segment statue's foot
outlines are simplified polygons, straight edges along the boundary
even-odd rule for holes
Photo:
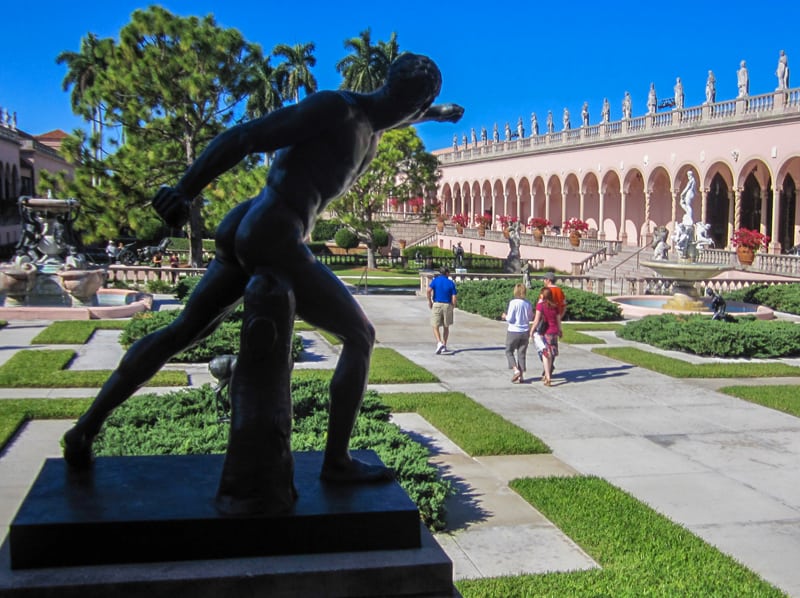
[[[63,438],[63,454],[65,460],[69,466],[75,469],[87,469],[92,466],[94,458],[92,452],[92,445],[93,437],[88,436],[76,426],[67,431]]]
[[[323,481],[342,484],[369,483],[390,481],[394,479],[395,475],[393,470],[381,465],[371,465],[355,459],[351,459],[348,463],[332,465],[327,463],[323,465],[320,477]]]

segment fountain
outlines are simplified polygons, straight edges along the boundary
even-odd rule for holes
[[[25,196],[18,201],[22,223],[22,234],[13,260],[0,264],[0,317],[8,319],[83,319],[109,317],[128,317],[137,311],[148,309],[153,301],[151,296],[134,292],[102,289],[107,277],[105,267],[89,264],[84,255],[78,253],[79,240],[72,226],[79,213],[79,201],[72,199],[36,198]]]
[[[697,258],[701,249],[715,244],[709,236],[709,225],[702,222],[695,223],[693,219],[692,202],[696,194],[694,174],[689,170],[685,187],[681,194],[680,206],[685,210],[681,221],[676,221],[672,235],[669,239],[677,255],[676,261],[669,261],[668,256],[670,246],[667,242],[669,233],[665,226],[661,226],[654,233],[652,260],[639,262],[640,264],[653,270],[661,276],[672,281],[672,296],[653,296],[611,297],[610,300],[620,304],[625,315],[638,316],[668,312],[689,312],[712,313],[710,299],[701,297],[696,285],[697,281],[706,280],[733,268],[726,264],[697,263]],[[740,302],[728,302],[727,311],[733,315],[749,314],[761,319],[774,319],[774,313],[767,308]]]

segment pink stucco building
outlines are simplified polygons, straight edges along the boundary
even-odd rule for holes
[[[800,243],[800,212],[797,208],[797,188],[800,183],[800,89],[795,88],[658,112],[628,118],[503,141],[481,140],[437,152],[443,170],[437,195],[445,215],[467,213],[474,222],[474,215],[482,214],[515,216],[525,223],[533,216],[546,217],[556,226],[573,216],[589,222],[591,236],[633,246],[649,244],[655,227],[666,225],[670,230],[683,214],[678,198],[691,170],[698,186],[693,208],[695,220],[708,223],[717,248],[726,248],[734,230],[741,227],[759,230],[772,238],[769,250],[777,254]]]

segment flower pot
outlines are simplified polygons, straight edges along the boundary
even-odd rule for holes
[[[541,243],[542,239],[543,239],[544,233],[543,229],[540,227],[536,227],[532,230],[532,234],[534,239],[536,243]]]
[[[508,226],[504,226],[503,229],[503,235],[505,239],[508,239],[509,237],[509,228]]]
[[[580,245],[581,234],[577,231],[571,231],[569,235],[569,239],[570,243],[573,247],[579,247]]]
[[[456,232],[459,234],[463,234],[463,226],[459,224],[457,224],[456,227]]]
[[[444,221],[442,220],[437,220],[436,227],[438,232],[443,232],[444,230]]]
[[[478,229],[478,233],[480,237],[485,237],[485,233],[486,229],[484,225],[479,225]]]
[[[739,261],[741,265],[748,266],[752,265],[754,260],[755,255],[755,251],[751,248],[740,245],[737,249],[737,256]]]

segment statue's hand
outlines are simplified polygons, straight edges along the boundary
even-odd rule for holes
[[[441,106],[442,110],[439,121],[443,122],[458,122],[464,114],[464,108],[459,105],[450,103],[452,104],[445,104]]]
[[[162,186],[157,193],[153,200],[153,206],[161,218],[171,227],[176,228],[180,228],[188,221],[190,216],[191,198],[186,197],[176,189],[168,186]]]

